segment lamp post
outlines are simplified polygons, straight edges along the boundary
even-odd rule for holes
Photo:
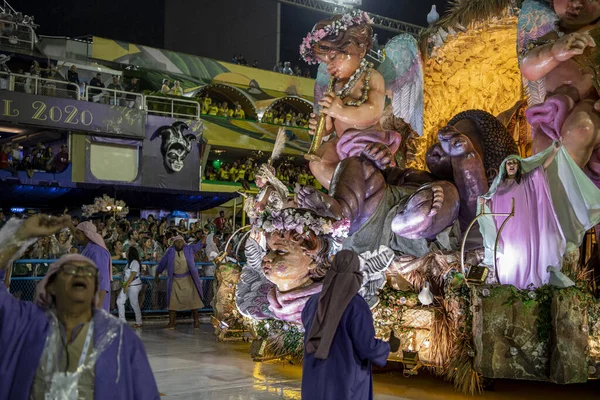
[[[113,212],[113,216],[116,220],[116,214],[122,211],[123,207],[121,206],[115,206],[107,205],[106,208],[107,212]]]

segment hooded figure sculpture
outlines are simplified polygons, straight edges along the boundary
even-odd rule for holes
[[[184,161],[187,156],[192,150],[192,141],[196,140],[196,136],[193,134],[187,134],[185,135],[182,133],[190,128],[186,123],[180,121],[176,121],[172,125],[159,127],[150,139],[153,140],[160,135],[162,139],[161,152],[163,157],[165,168],[172,173],[181,171],[184,166]]]

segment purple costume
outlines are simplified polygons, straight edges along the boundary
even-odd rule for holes
[[[523,289],[532,283],[536,288],[549,282],[548,266],[552,266],[560,269],[566,249],[579,247],[586,231],[600,222],[600,191],[575,163],[563,146],[559,149],[553,161],[544,172],[543,164],[555,149],[552,145],[548,149],[532,157],[525,159],[515,156],[510,156],[502,163],[499,174],[494,181],[488,193],[482,197],[489,199],[485,212],[510,213],[511,207],[511,199],[515,198],[515,214],[507,223],[500,236],[497,259],[498,275],[502,284],[510,284]],[[491,217],[487,215],[479,219],[479,223],[486,251],[485,264],[494,265],[493,253],[497,231],[506,217]],[[514,179],[502,180],[506,174],[505,161],[512,158],[519,160],[522,178],[518,184]]]
[[[514,179],[507,180],[500,184],[495,194],[491,197],[489,206],[492,213],[510,213],[511,199],[515,199],[515,216],[509,220],[501,233],[499,246],[502,250],[498,255],[498,273],[501,284],[511,284],[522,290],[532,283],[535,288],[548,283],[549,277],[547,270],[548,265],[558,267],[561,263],[566,246],[566,242],[555,211],[550,194],[546,173],[541,166],[528,173],[523,175],[521,182],[517,183]],[[496,227],[500,227],[506,217],[495,217]]]
[[[178,276],[174,276],[175,260],[176,251],[174,247],[170,247],[165,253],[160,261],[156,270],[156,274],[160,274],[167,268],[168,281],[167,300],[167,307],[170,303],[172,285],[174,277],[177,278],[181,278],[190,274],[201,299],[202,295],[201,285],[198,272],[194,262],[194,256],[199,250],[203,248],[203,244],[200,242],[192,245],[185,245],[182,251],[183,251],[188,265],[189,271],[188,273]]]
[[[343,314],[337,328],[326,359],[317,359],[314,353],[309,354],[305,351],[303,363],[302,399],[337,400],[365,400],[372,399],[372,364],[382,367],[387,363],[387,358],[390,352],[390,347],[388,343],[375,338],[372,313],[367,303],[358,293],[353,297]],[[311,327],[318,307],[320,294],[318,292],[309,299],[302,313],[302,321],[307,333],[311,331]]]
[[[50,312],[32,303],[18,300],[9,294],[4,284],[0,282],[0,399],[28,400],[35,375],[43,353],[47,337],[51,333]],[[95,364],[94,399],[126,400],[131,399],[159,399],[156,383],[142,343],[131,329],[101,310],[95,310],[92,319],[94,323],[94,332],[93,339],[94,347],[100,347],[99,343],[111,337],[108,344],[99,356]]]
[[[110,289],[111,275],[110,277],[111,258],[110,254],[107,250],[91,241],[90,240],[83,250],[81,254],[82,255],[92,260],[97,265],[99,273],[98,272],[99,285],[98,290],[105,291],[106,293],[101,308],[110,313]]]

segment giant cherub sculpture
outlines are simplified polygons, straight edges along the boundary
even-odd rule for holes
[[[290,322],[298,322],[305,303],[311,295],[321,290],[321,280],[329,264],[329,258],[341,247],[353,249],[365,260],[360,266],[365,275],[363,294],[373,305],[377,291],[385,282],[383,271],[389,266],[396,255],[424,256],[432,250],[457,250],[459,234],[455,223],[459,212],[459,192],[475,198],[486,190],[480,185],[487,185],[481,159],[474,151],[468,138],[449,126],[440,132],[440,139],[453,148],[447,156],[454,162],[456,174],[465,174],[455,184],[439,180],[433,175],[419,171],[385,171],[391,162],[390,149],[381,143],[369,146],[358,156],[348,157],[340,162],[332,179],[331,196],[323,194],[310,187],[303,187],[298,194],[298,206],[279,209],[268,206],[252,220],[254,230],[262,232],[263,240],[249,240],[246,247],[247,264],[244,268],[236,295],[238,309],[242,314],[255,319],[275,318]]]
[[[519,17],[519,35],[520,69],[525,79],[531,107],[527,110],[527,117],[532,127],[534,155],[549,147],[553,141],[562,138],[565,148],[576,163],[600,188],[600,114],[598,70],[598,48],[594,38],[600,38],[600,2],[593,0],[554,0],[550,2],[535,0],[526,0]]]
[[[325,188],[329,188],[334,171],[340,161],[350,156],[359,156],[368,144],[378,143],[388,146],[392,159],[400,147],[401,136],[397,131],[381,129],[380,121],[384,114],[386,91],[392,99],[391,107],[395,116],[402,118],[422,135],[423,116],[422,68],[417,41],[409,35],[400,35],[392,39],[386,46],[386,59],[377,71],[366,58],[372,46],[372,33],[371,21],[366,13],[357,10],[347,14],[334,16],[318,22],[301,44],[300,53],[307,63],[321,63],[315,87],[315,103],[326,116],[325,135],[335,134],[333,138],[323,143],[316,153],[321,157],[321,161],[311,161],[310,168],[313,174]],[[318,123],[316,115],[312,114],[309,123],[310,134],[314,134]]]
[[[239,311],[247,317],[259,320],[273,318],[293,323],[301,323],[301,312],[310,296],[321,291],[323,278],[331,263],[330,258],[340,247],[340,240],[348,234],[348,225],[346,220],[336,221],[330,218],[320,216],[309,210],[291,207],[280,210],[273,210],[262,213],[252,220],[255,235],[246,242],[245,252],[247,261],[236,289],[236,301]],[[375,303],[374,297],[385,282],[385,277],[382,272],[393,260],[394,255],[388,248],[369,253],[368,259],[361,259],[361,267],[364,277],[363,287],[361,293],[368,302]]]

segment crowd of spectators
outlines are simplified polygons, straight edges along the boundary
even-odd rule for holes
[[[36,30],[38,26],[35,24],[33,16],[24,15],[19,12],[13,13],[10,11],[5,11],[0,13],[0,30],[2,38],[2,42],[5,42],[11,45],[26,48],[30,48],[35,39],[32,35],[32,30]]]
[[[209,181],[236,182],[246,185],[250,182],[254,182],[260,166],[259,164],[250,159],[240,161],[236,161],[232,163],[224,163],[217,169],[210,165],[206,167],[204,179]],[[322,186],[310,172],[308,168],[304,166],[297,166],[287,163],[281,163],[276,168],[276,177],[293,190],[298,183],[300,186],[309,185],[321,190]]]
[[[19,92],[45,95],[55,97],[77,99],[78,93],[85,93],[85,88],[89,86],[89,101],[107,104],[134,107],[141,106],[137,102],[140,97],[135,94],[141,92],[139,79],[135,77],[130,78],[127,83],[123,82],[123,77],[116,75],[112,75],[110,83],[105,84],[102,73],[97,73],[87,82],[80,79],[79,72],[76,65],[72,65],[67,69],[64,65],[58,66],[50,62],[43,69],[38,61],[33,60],[27,73],[21,68],[17,69],[14,78],[14,91]],[[0,80],[4,80],[1,88],[7,88],[8,82],[3,75]],[[3,64],[6,73],[13,73],[9,67]],[[41,81],[35,78],[42,78]]]
[[[270,109],[264,112],[261,122],[279,125],[301,127],[308,127],[308,116],[300,112],[297,112],[290,107],[281,106],[274,109]]]
[[[303,71],[300,66],[296,65],[292,68],[291,63],[288,61],[284,62],[278,61],[274,67],[272,71],[289,75],[301,76],[302,77],[311,78],[311,71],[307,68]],[[234,54],[232,58],[232,63],[244,66],[250,66],[256,68],[260,68],[258,60],[254,60],[251,65],[249,65],[242,54]]]
[[[206,246],[195,255],[195,262],[209,262],[220,254],[233,231],[232,218],[225,218],[225,214],[222,210],[217,218],[194,222],[182,218],[177,225],[175,221],[164,218],[157,220],[150,214],[148,218],[116,219],[112,217],[107,219],[99,218],[91,220],[99,233],[104,239],[113,260],[126,260],[127,250],[132,246],[136,247],[142,261],[158,262],[171,245],[171,239],[179,235],[183,236],[187,243],[206,242]],[[47,237],[41,238],[22,255],[21,259],[32,259],[49,260],[58,258],[66,254],[77,253],[81,250],[77,247],[71,230],[65,229],[57,234]],[[37,271],[22,272],[17,271],[16,275],[44,274],[43,268],[46,263],[25,267],[29,269],[33,268]],[[142,274],[148,276],[153,274],[152,267],[144,264]],[[0,227],[7,221],[5,214],[0,210]],[[82,221],[77,217],[72,217],[73,225],[75,227]],[[115,264],[113,269],[115,274],[120,272],[120,264]]]
[[[245,113],[241,105],[237,102],[232,104],[225,101],[221,102],[215,101],[210,97],[206,96],[200,99],[201,107],[201,114],[205,115],[216,116],[239,119],[246,119]]]
[[[66,170],[70,162],[68,145],[64,143],[60,145],[60,151],[55,153],[52,146],[44,146],[41,142],[30,148],[25,148],[17,142],[14,142],[2,145],[0,153],[0,170],[6,170],[12,172],[14,176],[19,171],[26,171],[29,177],[32,178],[35,172],[61,173]]]
[[[266,123],[286,126],[303,127],[308,127],[308,116],[291,108],[282,105],[273,109],[266,110],[261,120],[262,123]],[[225,101],[217,101],[207,96],[199,99],[201,106],[201,115],[217,116],[238,119],[246,119],[246,115],[242,107],[238,102],[232,103]]]
[[[259,68],[259,64],[258,60],[254,60],[251,65],[249,65],[242,54],[234,54],[232,58],[232,63],[244,66],[251,66],[251,67],[255,68]]]
[[[273,68],[274,72],[282,73],[288,75],[293,75],[307,78],[311,78],[311,71],[307,68],[303,70],[297,65],[292,68],[291,63],[288,61],[284,62],[278,61]]]

